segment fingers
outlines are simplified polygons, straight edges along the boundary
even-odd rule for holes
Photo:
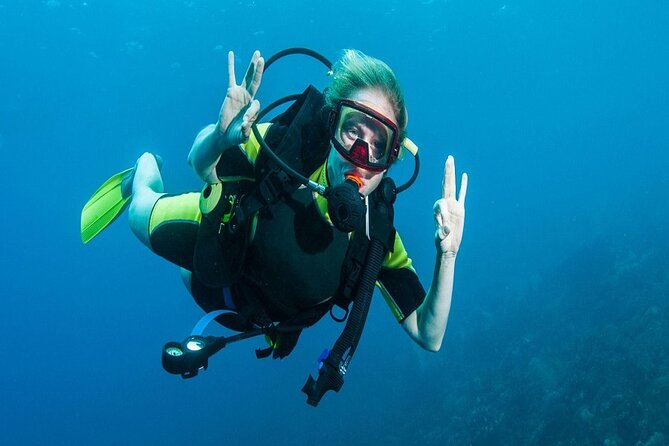
[[[264,57],[259,57],[256,63],[255,73],[251,84],[247,90],[250,93],[251,97],[255,97],[255,95],[260,85],[262,77],[264,70]]]
[[[456,188],[456,180],[454,159],[452,155],[449,155],[446,161],[444,171],[444,176],[442,182],[442,198],[446,199],[449,198],[455,198]],[[462,176],[458,201],[464,205],[467,191],[468,177],[467,173],[463,173]]]
[[[264,59],[260,55],[260,51],[256,50],[253,55],[246,72],[241,87],[247,90],[251,97],[254,97],[259,87],[264,67]]]
[[[453,196],[455,191],[454,165],[454,161],[453,156],[449,155],[446,161],[444,171],[444,175],[442,183],[442,198],[449,198]]]
[[[434,205],[433,207],[433,211],[435,219],[437,224],[441,225],[443,221],[442,209],[441,211],[442,205],[441,207],[442,200],[437,200]]]
[[[440,240],[444,240],[450,233],[451,232],[450,228],[446,225],[440,225],[438,229],[438,235],[440,239]]]
[[[433,209],[435,221],[437,228],[437,234],[440,240],[444,239],[449,235],[451,231],[448,225],[447,221],[448,219],[446,215],[447,211],[447,204],[444,199],[440,199],[435,202]]]
[[[236,81],[234,65],[234,55],[233,51],[229,51],[228,54],[228,86],[229,88],[235,86],[236,86]]]
[[[463,173],[462,176],[460,190],[459,196],[459,200],[458,201],[462,203],[463,207],[465,205],[466,193],[467,193],[468,177],[467,173]]]
[[[260,56],[260,52],[256,50],[253,54],[250,62],[245,73],[244,78],[240,86],[248,90],[252,84],[255,73],[256,62]]]
[[[250,137],[251,127],[256,120],[260,108],[260,104],[258,100],[253,100],[244,114],[242,123],[243,133],[246,138]]]
[[[260,108],[260,104],[258,100],[253,100],[245,113],[244,118],[247,121],[251,121],[252,123],[255,119],[258,113]]]

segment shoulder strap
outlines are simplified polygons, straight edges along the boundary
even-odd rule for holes
[[[265,136],[266,142],[281,159],[291,167],[306,176],[310,174],[325,161],[329,147],[329,136],[327,126],[327,113],[323,94],[314,87],[310,85],[287,110],[272,120],[272,125]],[[259,181],[270,171],[278,167],[267,154],[260,150],[255,165],[256,177]]]
[[[329,144],[324,108],[325,104],[323,94],[310,85],[287,110],[272,120],[272,124],[265,135],[266,142],[281,159],[291,167],[307,176],[326,160]],[[267,154],[260,150],[255,162],[254,172],[257,186],[241,200],[233,213],[229,227],[232,232],[243,226],[248,219],[257,212],[268,207],[297,190],[299,184],[273,162]]]

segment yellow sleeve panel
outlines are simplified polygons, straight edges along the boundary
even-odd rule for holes
[[[384,261],[382,266],[386,268],[396,269],[407,268],[415,272],[415,271],[412,265],[412,260],[410,259],[401,239],[398,233],[396,233],[394,244],[393,252],[389,252],[386,257]]]
[[[253,132],[251,132],[250,136],[246,143],[240,145],[240,147],[246,154],[251,163],[255,164],[256,159],[261,147],[258,141]],[[272,123],[262,123],[257,125],[260,135],[264,138],[268,130]]]
[[[399,322],[403,321],[406,316],[402,312],[397,304],[390,294],[383,285],[383,284],[378,281],[375,284],[380,291],[386,303],[390,309],[393,315],[396,319]]]
[[[382,267],[392,269],[401,269],[406,268],[415,273],[415,270],[401,239],[398,233],[396,233],[393,252],[392,253],[388,253]],[[402,311],[400,307],[380,281],[376,281],[376,286],[380,291],[387,305],[398,322],[403,321],[407,316]]]

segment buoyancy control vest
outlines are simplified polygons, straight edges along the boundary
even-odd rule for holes
[[[199,230],[194,259],[195,273],[202,282],[211,287],[253,287],[274,321],[281,321],[306,308],[313,307],[333,296],[340,282],[340,272],[349,239],[347,234],[337,230],[322,218],[311,191],[285,175],[279,167],[261,149],[253,165],[242,150],[234,146],[225,150],[217,167],[222,190],[218,195],[211,192],[213,186],[208,185],[203,192],[203,219]],[[273,147],[274,152],[293,168],[307,176],[323,165],[329,149],[329,139],[323,114],[325,105],[322,93],[310,86],[286,111],[273,120],[265,135],[266,142]],[[241,292],[248,294],[248,289]]]

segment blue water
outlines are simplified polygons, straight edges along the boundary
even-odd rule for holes
[[[5,194],[0,317],[0,444],[55,445],[419,444],[669,444],[669,363],[668,238],[664,225],[669,219],[669,4],[661,1],[466,1],[462,0],[301,2],[246,1],[0,1],[0,148],[4,166],[0,181]],[[284,361],[255,360],[257,341],[231,345],[212,359],[209,370],[189,382],[165,373],[159,364],[162,343],[183,338],[201,314],[182,286],[177,270],[136,242],[122,219],[86,247],[79,240],[79,210],[105,178],[131,164],[144,150],[163,155],[166,189],[174,193],[201,187],[185,160],[196,131],[215,119],[227,85],[226,50],[235,50],[239,77],[255,48],[267,56],[290,46],[308,46],[335,60],[342,48],[358,48],[389,63],[403,83],[409,107],[409,136],[421,147],[422,173],[416,185],[398,198],[396,222],[425,286],[429,286],[434,255],[432,211],[447,154],[455,155],[457,171],[469,173],[465,235],[457,265],[453,307],[443,348],[437,355],[424,352],[403,333],[380,298],[376,298],[362,342],[340,394],[328,394],[316,410],[306,405],[300,389],[321,350],[336,339],[340,326],[326,320],[304,334],[296,351]],[[258,97],[264,103],[302,90],[308,82],[324,88],[327,79],[318,63],[297,57],[268,70]]]

